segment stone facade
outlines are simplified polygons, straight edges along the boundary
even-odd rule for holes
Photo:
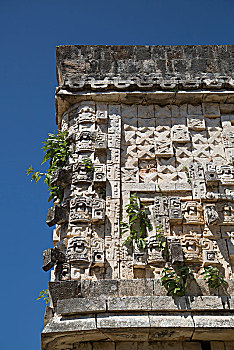
[[[57,121],[60,130],[68,132],[72,153],[66,168],[58,170],[51,181],[64,187],[64,200],[49,210],[47,220],[49,226],[56,225],[53,235],[54,247],[45,251],[43,255],[45,272],[53,268],[49,287],[51,303],[47,310],[46,325],[42,335],[42,350],[91,349],[115,350],[176,349],[227,350],[234,349],[233,322],[234,254],[234,103],[233,46],[181,46],[177,47],[145,46],[62,46],[57,48],[57,67],[59,87],[56,92]],[[153,229],[146,232],[146,247],[141,250],[134,241],[132,247],[124,244],[129,233],[121,233],[121,221],[128,222],[127,204],[134,193],[145,206]],[[160,282],[162,271],[167,264],[171,266],[182,264],[189,266],[194,277],[189,284],[184,297],[171,298]],[[213,290],[208,288],[201,274],[205,266],[216,266],[228,282],[228,286]],[[155,236],[160,228],[168,245],[168,256],[163,255]],[[84,166],[88,158],[92,165],[91,170]]]

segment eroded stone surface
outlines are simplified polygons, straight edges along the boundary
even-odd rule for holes
[[[44,254],[44,270],[55,267],[49,287],[54,315],[49,321],[43,333],[44,349],[52,350],[72,349],[121,350],[126,348],[134,350],[155,349],[201,350],[206,346],[205,342],[211,340],[210,350],[231,350],[233,326],[229,312],[233,307],[233,296],[234,247],[234,107],[233,46],[216,46],[62,46],[57,49],[57,62],[59,87],[56,93],[57,120],[60,129],[68,132],[68,138],[71,142],[71,154],[67,166],[53,175],[52,183],[64,188],[64,201],[49,210],[47,222],[50,227],[56,224],[53,237],[56,247],[47,250]],[[153,229],[146,231],[145,249],[140,249],[135,242],[128,246],[124,243],[130,233],[121,231],[121,221],[129,222],[127,207],[130,198],[135,192],[146,209]],[[161,284],[160,278],[165,265],[175,268],[184,264],[190,267],[195,279],[190,279],[183,298],[166,297],[167,291]],[[206,266],[216,266],[230,285],[210,290],[200,274]],[[156,233],[164,234],[162,241],[168,245],[168,254],[162,252]],[[58,336],[57,332],[64,336],[64,345]],[[91,169],[86,166],[87,158],[92,165]]]

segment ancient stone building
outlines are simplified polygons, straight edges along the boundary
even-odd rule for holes
[[[64,200],[49,210],[47,221],[49,226],[55,225],[53,239],[55,247],[44,251],[44,271],[53,268],[49,285],[51,302],[45,316],[45,327],[42,333],[42,350],[51,350],[229,350],[234,349],[233,312],[234,274],[234,51],[234,46],[59,46],[57,50],[57,73],[59,86],[56,91],[57,122],[59,130],[68,131],[72,154],[66,167],[56,172],[53,179],[54,183],[64,187]],[[187,275],[187,287],[177,293],[169,284],[162,285],[162,276],[166,268],[174,276],[183,276],[182,269]],[[210,269],[210,278],[224,278],[227,283],[215,288],[207,284],[203,274],[205,268]],[[130,200],[138,213],[135,218],[129,206]],[[186,287],[180,279],[179,286]]]

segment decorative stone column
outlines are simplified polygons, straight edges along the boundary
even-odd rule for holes
[[[234,144],[234,46],[216,46],[61,46],[57,48],[57,73],[59,86],[56,90],[56,107],[58,128],[63,131],[67,130],[71,145],[72,154],[65,169],[60,169],[53,177],[54,184],[59,184],[65,188],[63,202],[49,210],[47,222],[50,227],[56,224],[53,235],[54,247],[44,251],[44,271],[52,270],[49,285],[50,303],[45,316],[45,327],[42,333],[42,350],[167,350],[234,350],[233,294],[234,246]],[[144,237],[145,246],[140,248],[135,240],[126,245],[127,232],[121,232],[121,221],[129,223],[128,207],[129,201],[135,194],[142,208],[146,210],[152,229],[147,230]],[[182,266],[190,267],[191,275],[184,296],[171,296],[161,282],[162,272],[166,265],[172,269]],[[209,266],[217,268],[228,284],[215,289],[209,288],[202,276],[203,269]],[[168,254],[160,247],[159,233],[163,235]]]

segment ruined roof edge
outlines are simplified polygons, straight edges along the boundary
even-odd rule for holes
[[[56,47],[57,65],[57,74],[59,86],[69,91],[88,91],[92,90],[97,91],[116,90],[120,91],[133,90],[171,90],[175,89],[192,90],[202,89],[217,90],[223,89],[234,90],[234,45],[203,45],[169,46],[116,46],[94,45],[65,45]]]

